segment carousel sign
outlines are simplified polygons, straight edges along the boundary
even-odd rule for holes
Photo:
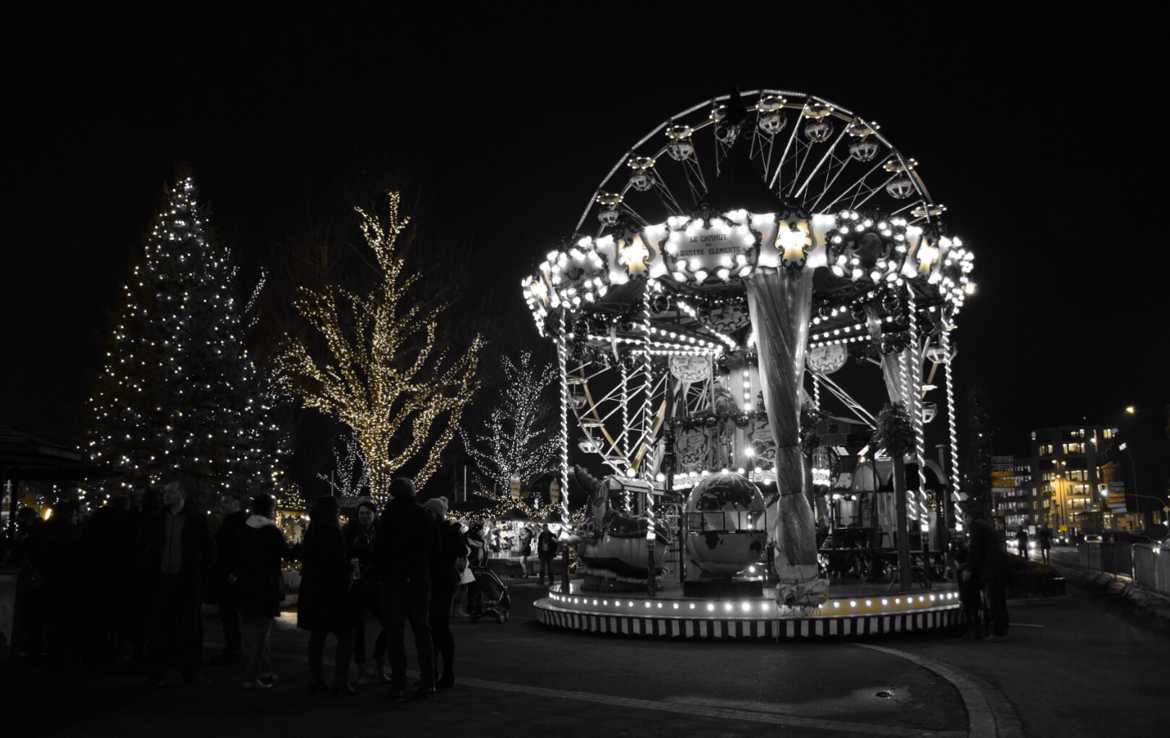
[[[701,264],[713,268],[720,263],[720,257],[727,255],[733,259],[735,254],[742,253],[743,249],[742,243],[736,243],[734,238],[729,234],[711,231],[707,231],[694,238],[681,241],[678,250],[678,258],[690,260],[696,258],[700,259]]]

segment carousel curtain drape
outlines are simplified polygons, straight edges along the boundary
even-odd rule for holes
[[[806,268],[795,271],[758,272],[746,280],[749,311],[758,349],[760,382],[770,427],[776,444],[776,465],[778,497],[770,507],[774,511],[772,537],[776,545],[775,568],[779,580],[778,601],[793,605],[816,605],[827,584],[819,578],[814,517],[807,493],[811,486],[811,470],[807,468],[800,444],[800,402],[813,289],[813,271]]]

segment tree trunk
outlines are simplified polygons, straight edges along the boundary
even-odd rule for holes
[[[904,459],[901,453],[893,453],[894,483],[897,528],[896,533],[897,556],[899,572],[899,587],[904,592],[909,591],[912,585],[912,574],[909,549],[908,520],[907,509],[907,496]]]

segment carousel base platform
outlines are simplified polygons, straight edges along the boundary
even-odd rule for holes
[[[732,640],[810,640],[867,637],[901,633],[944,630],[959,626],[962,617],[958,592],[953,585],[940,585],[928,591],[892,592],[881,586],[863,585],[830,587],[828,601],[817,607],[790,607],[776,604],[774,590],[765,587],[762,597],[686,597],[678,587],[653,596],[583,591],[575,580],[566,593],[557,584],[535,604],[540,622],[548,627],[601,634],[690,640],[703,639]]]
[[[761,581],[744,581],[736,580],[714,581],[687,580],[683,585],[683,595],[688,598],[714,599],[725,598],[729,599],[744,598],[759,598],[763,596],[763,585]]]

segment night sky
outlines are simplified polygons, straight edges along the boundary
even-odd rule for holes
[[[5,156],[0,423],[73,443],[80,435],[83,402],[99,369],[121,281],[179,164],[193,171],[217,232],[238,251],[247,283],[263,264],[275,270],[322,229],[356,238],[351,206],[374,201],[386,186],[404,186],[440,268],[464,280],[453,311],[486,330],[496,352],[538,342],[520,295],[519,279],[570,230],[600,179],[625,149],[665,117],[737,85],[816,93],[875,121],[902,152],[914,157],[934,199],[949,205],[948,223],[977,253],[978,295],[969,300],[960,321],[959,390],[980,384],[989,398],[999,451],[1023,453],[1030,427],[1109,419],[1128,402],[1159,408],[1166,399],[1167,240],[1161,182],[1170,141],[1158,102],[1164,88],[1164,19],[1112,6],[1112,17],[1072,16],[1071,4],[1049,17],[1018,17],[1021,5],[979,5],[962,16],[888,3],[875,7],[833,3],[822,12],[805,12],[810,3],[709,4],[701,12],[673,3],[528,9],[502,4],[444,9],[440,14],[318,11],[304,16],[286,4],[249,17],[192,5],[172,17],[112,9],[8,19],[2,53],[8,134]]]

